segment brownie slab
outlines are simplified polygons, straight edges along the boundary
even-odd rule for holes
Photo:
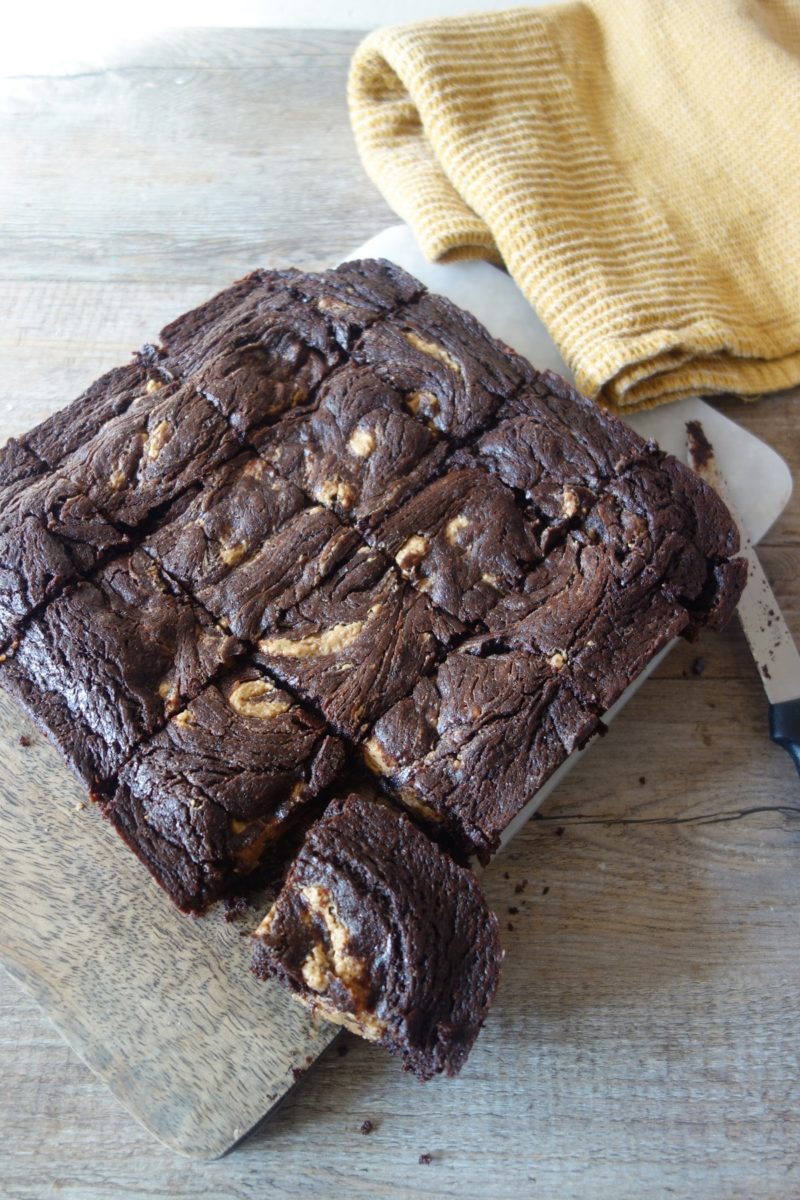
[[[497,653],[484,656],[458,651],[451,653],[434,674],[418,683],[412,695],[398,702],[377,723],[362,748],[365,761],[403,805],[442,830],[465,852],[486,862],[499,844],[501,833],[572,750],[584,744],[597,728],[597,715],[578,698],[568,683],[524,652]]]
[[[93,582],[82,581],[68,588],[27,625],[15,653],[0,666],[0,681],[19,698],[34,718],[45,728],[77,774],[93,790],[105,789],[138,744],[157,731],[186,700],[197,694],[218,669],[232,658],[239,645],[186,597],[176,592],[144,551],[115,560],[96,575]]]
[[[716,497],[688,471],[548,372],[540,374],[463,312],[388,262],[364,260],[316,274],[292,270],[257,271],[170,324],[132,363],[106,374],[74,403],[0,450],[0,680],[44,726],[122,833],[179,904],[198,909],[240,876],[330,782],[343,754],[353,763],[363,750],[384,789],[439,828],[435,835],[486,859],[515,815],[655,653],[676,634],[726,622],[745,583],[732,519]]]
[[[263,855],[332,780],[345,758],[342,742],[331,736],[321,719],[301,705],[245,659],[206,688],[129,760],[111,799],[104,806],[105,813],[179,907],[197,912],[258,865]]]
[[[277,977],[292,993],[325,1018],[346,1027],[401,1057],[405,1066],[424,1081],[441,1072],[454,1076],[462,1068],[495,996],[502,956],[496,918],[490,913],[474,875],[456,865],[402,814],[353,794],[346,799],[333,801],[308,835],[277,900],[254,935],[253,969],[261,978]]]
[[[383,711],[412,689],[417,679],[434,665],[461,630],[457,622],[436,610],[424,596],[406,585],[381,553],[362,546],[297,604],[277,616],[270,633],[257,641],[257,658],[278,678],[319,708],[334,729],[349,739],[357,739]]]

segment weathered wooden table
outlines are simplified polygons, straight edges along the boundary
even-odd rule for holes
[[[736,627],[674,653],[486,878],[490,901],[508,922],[504,982],[494,1013],[461,1079],[421,1087],[384,1057],[351,1039],[346,1057],[330,1050],[267,1123],[226,1159],[211,1164],[187,1163],[153,1141],[70,1052],[35,1006],[6,976],[0,985],[0,1197],[221,1197],[436,1196],[618,1200],[666,1195],[781,1200],[800,1193],[800,922],[797,914],[800,784],[788,757],[766,739],[766,703],[740,630]],[[163,321],[260,263],[317,266],[332,260],[390,221],[391,214],[361,170],[349,132],[344,97],[347,63],[359,35],[207,30],[163,36],[109,55],[101,68],[55,76],[7,78],[2,82],[0,279],[3,419],[9,433],[25,429],[157,331]],[[795,636],[800,638],[800,501],[796,497],[762,546],[763,560]],[[797,399],[774,397],[724,409],[800,466]]]

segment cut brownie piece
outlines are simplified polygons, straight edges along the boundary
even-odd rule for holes
[[[257,551],[212,584],[198,588],[196,594],[201,603],[238,637],[252,641],[278,628],[286,612],[293,611],[328,575],[351,557],[361,543],[356,532],[342,525],[333,513],[320,506],[313,506],[297,513],[262,542]]]
[[[239,433],[249,437],[293,408],[311,403],[319,383],[345,359],[345,351],[367,325],[418,296],[422,286],[393,264],[352,262],[316,276],[295,271],[255,273],[201,308],[163,329],[159,367],[178,378],[188,379],[217,406]]]
[[[246,452],[214,472],[204,483],[201,491],[188,500],[182,498],[144,541],[144,548],[156,558],[165,570],[191,592],[198,593],[215,587],[240,563],[263,549],[264,545],[304,508],[306,501],[301,491],[275,474],[264,461],[252,452]],[[288,558],[281,566],[282,577],[296,558]]]
[[[136,745],[162,727],[169,715],[198,693],[220,666],[230,660],[239,646],[162,576],[153,560],[141,550],[115,560],[97,574],[94,582],[81,582],[67,589],[28,624],[15,653],[0,666],[0,678],[47,731],[78,775],[92,788],[102,789],[110,782]]]
[[[344,520],[370,526],[390,512],[440,470],[447,449],[436,433],[410,415],[402,396],[369,368],[349,366],[337,370],[320,387],[316,405],[312,413],[285,418],[255,441],[259,451],[275,465],[276,469],[317,501],[335,510]]]
[[[499,407],[496,425],[475,443],[467,460],[482,465],[518,492],[551,533],[542,537],[545,548],[556,542],[562,528],[580,524],[607,482],[637,463],[650,461],[656,451],[629,427],[582,396],[564,380],[548,370]]]
[[[253,969],[261,978],[276,977],[296,996],[325,1018],[387,1048],[423,1081],[443,1072],[453,1076],[462,1068],[489,1010],[496,991],[502,957],[497,924],[472,873],[456,865],[403,815],[358,795],[331,802],[323,817],[313,826],[279,896],[254,936]]]
[[[199,486],[208,473],[240,452],[241,446],[228,425],[212,405],[191,387],[167,384],[106,423],[97,434],[62,462],[60,470],[83,490],[106,516],[128,528],[135,528],[190,488]]]
[[[407,408],[419,420],[455,439],[464,439],[487,425],[502,403],[524,383],[536,377],[529,364],[493,338],[475,318],[443,297],[425,294],[418,302],[368,329],[352,351],[355,361],[366,364],[396,389],[405,394]]]
[[[320,718],[307,710],[250,663],[242,662],[209,686],[135,754],[121,772],[119,785],[103,810],[169,895],[183,910],[198,911],[257,866],[264,853],[334,777],[345,756],[341,742],[330,736]]]
[[[485,619],[489,629],[505,647],[529,650],[560,670],[567,668],[574,686],[588,702],[606,710],[662,647],[675,637],[703,623],[718,627],[729,620],[745,581],[743,561],[728,558],[739,548],[736,529],[718,497],[673,459],[654,460],[606,484],[605,492],[584,522],[531,573],[520,590],[500,601]]]
[[[381,778],[404,805],[443,829],[462,851],[477,854],[484,863],[499,844],[502,832],[573,749],[585,743],[597,727],[597,715],[581,702],[570,685],[524,652],[499,653],[481,657],[471,653],[452,652],[431,677],[421,681],[410,696],[400,701],[378,721],[363,748],[365,762]]]
[[[292,608],[277,614],[271,632],[258,640],[258,659],[299,694],[317,704],[334,729],[349,738],[359,738],[369,725],[394,702],[411,690],[417,679],[434,665],[461,630],[459,623],[434,609],[427,598],[405,585],[381,552],[362,546]]]
[[[512,492],[484,470],[454,469],[422,489],[368,536],[395,560],[402,573],[441,607],[460,620],[470,623],[481,620],[503,595],[520,585],[532,566],[541,558],[534,526],[525,517]]]

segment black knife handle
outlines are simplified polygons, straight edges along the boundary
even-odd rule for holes
[[[800,773],[800,698],[777,704],[770,705],[770,735],[773,741],[780,745],[790,753]]]

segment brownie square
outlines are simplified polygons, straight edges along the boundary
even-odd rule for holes
[[[164,570],[193,593],[207,595],[207,589],[214,588],[240,563],[263,549],[266,543],[307,505],[301,490],[279,476],[254,452],[246,452],[219,468],[203,483],[202,490],[188,499],[182,498],[164,517],[153,532],[144,539],[143,547],[156,558]],[[282,569],[288,571],[292,559],[287,559]]]
[[[426,294],[415,303],[369,328],[353,349],[353,360],[369,366],[388,383],[405,395],[406,406],[417,419],[451,438],[462,440],[485,428],[504,401],[524,383],[536,377],[532,367],[489,335],[485,328],[472,316],[442,297]]]
[[[63,461],[60,470],[83,490],[103,513],[123,527],[134,529],[190,488],[199,487],[209,472],[238,453],[242,447],[226,422],[212,406],[190,386],[167,385],[106,423],[93,438]]]
[[[276,613],[270,632],[257,641],[257,657],[274,675],[317,706],[335,730],[348,738],[358,738],[381,713],[410,691],[418,678],[429,670],[461,631],[459,623],[436,610],[425,597],[407,586],[380,552],[362,546],[348,556],[311,592],[288,609]]]
[[[489,911],[477,880],[468,870],[458,866],[402,813],[354,794],[332,802],[310,831],[275,903],[253,937],[253,970],[262,978],[275,976],[315,1011],[401,1056],[405,1066],[424,1081],[441,1072],[455,1076],[463,1065],[486,1016],[496,990],[502,958],[496,917]]]
[[[75,485],[57,476],[42,474],[7,486],[0,518],[0,647],[12,640],[28,618],[67,584],[88,574],[109,554],[125,545],[127,539],[101,515]]]
[[[541,559],[534,523],[527,520],[513,493],[497,479],[480,469],[453,469],[423,488],[377,527],[369,538],[393,558],[404,576],[449,614],[466,623],[481,621],[501,597],[521,585],[533,565]]]
[[[352,556],[361,543],[357,533],[341,524],[332,512],[318,505],[301,510],[263,540],[256,552],[213,583],[197,588],[196,597],[228,629],[238,637],[252,642],[277,628],[285,613],[291,611],[316,589],[329,574]]]
[[[582,396],[564,380],[548,370],[497,408],[496,424],[472,445],[467,461],[482,466],[519,494],[545,531],[541,541],[545,549],[556,543],[563,530],[581,523],[609,480],[639,463],[648,463],[656,452],[625,424]]]
[[[445,831],[465,853],[476,853],[485,863],[499,844],[501,833],[572,750],[585,743],[597,727],[597,717],[577,696],[568,683],[524,652],[499,653],[482,656],[454,651],[429,678],[420,681],[410,696],[400,701],[377,722],[362,750],[368,766],[385,781],[404,806]]]
[[[322,720],[274,683],[254,664],[243,661],[204,689],[144,746],[137,750],[121,772],[119,784],[103,811],[181,909],[197,911],[252,871],[274,843],[333,779],[344,758],[342,742],[330,735]]]
[[[431,478],[441,467],[448,449],[434,431],[414,418],[406,408],[405,397],[368,368],[349,365],[336,371],[320,386],[314,411],[285,418],[257,438],[256,446],[278,471],[312,498],[337,512],[344,520],[360,526],[373,525]]]
[[[503,646],[530,651],[558,670],[568,668],[574,688],[590,703],[606,710],[658,652],[675,637],[701,623],[717,625],[729,620],[744,581],[736,561],[726,559],[735,549],[735,533],[716,494],[670,459],[636,467],[627,475],[610,480],[581,527],[573,531],[527,577],[522,588],[501,600],[486,617],[487,628]]]
[[[163,726],[169,716],[200,691],[217,670],[233,657],[239,645],[162,575],[154,561],[141,550],[115,560],[97,574],[93,582],[82,581],[68,588],[27,624],[15,653],[0,666],[0,678],[51,736],[72,767],[90,788],[101,789],[108,785],[137,744]]]

